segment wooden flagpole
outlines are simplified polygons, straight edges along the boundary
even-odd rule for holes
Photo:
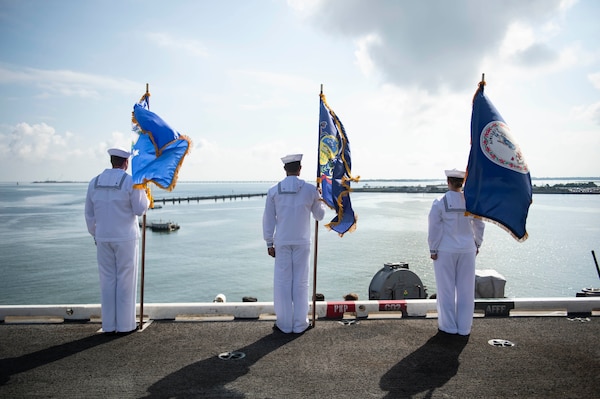
[[[142,230],[142,237],[141,260],[141,266],[140,289],[140,313],[139,330],[143,330],[143,316],[144,288],[145,266],[145,254],[146,232],[146,217],[147,211],[143,213]],[[148,99],[149,93],[149,85],[147,82],[146,87],[146,102],[149,110],[149,103]]]
[[[312,307],[312,326],[315,327],[316,323],[316,300],[317,268],[318,246],[318,227],[319,223],[318,220],[315,220],[314,246],[313,269],[313,284]],[[320,130],[319,133],[317,151],[317,178],[316,180],[317,190],[320,190]],[[323,92],[323,84],[321,84],[320,93],[321,95]],[[320,108],[319,110],[319,116],[320,114]]]

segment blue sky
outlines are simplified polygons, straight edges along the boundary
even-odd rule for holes
[[[322,83],[329,104],[344,123],[352,148],[353,174],[365,179],[390,178],[443,178],[443,169],[466,168],[470,146],[471,99],[484,72],[487,94],[506,121],[521,148],[533,177],[600,176],[600,2],[589,0],[486,1],[320,0],[188,0],[158,1],[0,0],[0,181],[66,180],[87,181],[108,166],[107,148],[115,145],[128,146],[134,138],[130,121],[132,107],[150,84],[151,108],[179,132],[190,137],[195,145],[181,168],[179,180],[279,180],[284,174],[279,158],[289,153],[304,152],[303,177],[310,180],[316,176],[319,92]]]

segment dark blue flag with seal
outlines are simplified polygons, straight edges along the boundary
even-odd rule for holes
[[[319,139],[319,162],[317,176],[322,192],[322,196],[327,205],[336,212],[336,216],[325,226],[343,236],[346,232],[355,230],[357,218],[352,208],[350,197],[351,187],[351,182],[358,182],[359,178],[351,177],[351,159],[350,144],[344,128],[340,120],[327,104],[325,96],[322,92],[320,98]]]
[[[530,172],[520,148],[504,120],[484,92],[485,81],[482,80],[474,96],[471,123],[471,148],[468,163],[464,192],[467,213],[496,224],[508,231],[517,241],[522,242],[527,239],[526,222],[529,208],[532,202],[532,190]]]
[[[181,134],[172,128],[159,116],[149,110],[149,93],[146,93],[134,106],[132,116],[133,130],[140,135],[133,146],[132,163],[132,175],[134,187],[145,188],[151,201],[152,200],[147,183],[152,182],[164,190],[172,191],[176,185],[178,173],[185,157],[188,153],[192,144],[190,138]]]

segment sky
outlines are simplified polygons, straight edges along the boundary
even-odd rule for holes
[[[444,169],[465,169],[468,163],[472,98],[484,73],[486,94],[505,120],[522,151],[533,178],[600,176],[600,2],[593,0],[435,0],[419,1],[397,0],[87,0],[0,0],[0,182],[26,182],[44,180],[88,181],[109,166],[108,147],[129,146],[137,139],[131,128],[131,110],[149,86],[151,109],[180,133],[190,137],[194,145],[179,171],[179,181],[274,181],[285,177],[280,158],[286,154],[304,153],[302,178],[315,181],[317,168],[319,93],[322,87],[328,103],[344,124],[352,151],[352,174],[361,179],[444,179]]]

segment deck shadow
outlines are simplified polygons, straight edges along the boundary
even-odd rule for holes
[[[113,334],[96,334],[81,339],[54,346],[41,350],[17,357],[13,357],[0,359],[0,386],[4,385],[9,381],[11,376],[20,373],[24,372],[46,365],[92,348],[112,341],[120,337]]]
[[[243,353],[246,357],[238,359],[223,360],[216,355],[184,367],[158,381],[148,388],[149,395],[143,398],[156,398],[175,397],[179,398],[196,397],[245,398],[243,393],[228,389],[226,385],[248,373],[253,365],[263,357],[292,341],[297,338],[299,334],[286,334],[275,332],[265,336],[253,343],[242,348],[237,349],[230,353]]]
[[[417,394],[425,392],[427,398],[432,397],[434,391],[449,381],[458,371],[460,354],[468,342],[468,338],[439,332],[430,338],[427,342],[390,369],[380,380],[380,388],[388,393],[386,398],[409,398]]]

